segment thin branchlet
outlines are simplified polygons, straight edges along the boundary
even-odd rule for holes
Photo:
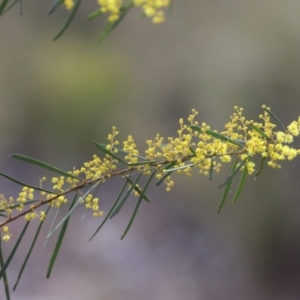
[[[247,175],[251,175],[256,171],[256,166],[253,160],[254,156],[260,156],[266,161],[268,166],[280,169],[282,160],[292,160],[300,154],[300,150],[290,146],[294,138],[300,134],[300,118],[287,126],[285,131],[275,131],[276,124],[272,123],[269,107],[263,106],[264,112],[258,118],[262,121],[247,120],[243,113],[243,109],[236,106],[229,122],[224,127],[224,131],[219,132],[211,130],[209,125],[203,121],[200,126],[196,119],[198,112],[193,109],[186,122],[181,118],[179,122],[179,128],[176,135],[166,139],[159,134],[152,139],[146,140],[147,148],[142,157],[132,135],[122,142],[123,148],[118,148],[121,143],[117,139],[119,132],[114,125],[112,131],[107,137],[108,143],[101,148],[104,152],[104,156],[93,155],[91,160],[86,162],[80,167],[67,172],[74,177],[63,176],[51,177],[52,193],[41,191],[38,197],[35,197],[36,189],[24,186],[19,194],[15,199],[11,196],[7,198],[0,193],[0,209],[2,214],[1,218],[5,218],[0,224],[2,239],[8,241],[12,235],[9,231],[8,224],[24,216],[26,221],[37,219],[43,222],[46,217],[45,211],[39,209],[47,204],[55,208],[59,208],[68,202],[68,195],[75,192],[82,195],[81,190],[96,183],[102,183],[111,178],[119,176],[126,178],[132,174],[137,173],[148,176],[156,169],[156,177],[158,181],[164,182],[166,191],[170,191],[174,186],[173,173],[182,174],[190,177],[195,168],[201,173],[209,178],[213,172],[219,172],[224,163],[230,163],[233,157],[237,157],[243,164],[239,171],[247,170]],[[85,198],[81,200],[87,210],[91,212],[94,217],[101,217],[103,213],[100,208],[100,199],[89,193]],[[132,192],[135,196],[140,197],[140,189],[137,184]],[[40,181],[40,190],[47,179],[43,177]],[[126,163],[126,168],[120,169],[120,165]],[[37,202],[32,203],[32,200],[38,198]]]

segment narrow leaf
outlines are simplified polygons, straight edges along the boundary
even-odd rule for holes
[[[194,157],[195,156],[197,155],[195,151],[192,147],[189,147],[189,149],[192,153]]]
[[[212,159],[211,158],[211,162],[208,178],[210,180],[212,180],[213,172],[213,164],[214,160]]]
[[[242,139],[235,139],[234,141],[238,143],[242,146],[245,146],[246,145],[246,141]]]
[[[6,13],[18,2],[20,1],[18,0],[16,0],[14,1],[4,9],[0,15],[4,15]]]
[[[252,125],[252,129],[253,129],[268,140],[270,140],[272,139],[261,130],[256,126],[253,124]]]
[[[40,223],[37,230],[30,247],[28,252],[23,263],[18,275],[17,280],[13,288],[14,291],[16,289],[20,279],[21,279],[21,277],[28,261],[34,247],[38,237],[41,229],[45,221],[45,220],[41,222]],[[46,211],[46,218],[48,213],[51,207],[49,205]]]
[[[136,191],[140,194],[145,201],[145,202],[150,203],[151,201],[146,195],[142,193],[142,191],[139,187],[135,186],[134,189]],[[127,178],[128,182],[131,184],[133,184],[133,181],[129,178]]]
[[[57,194],[57,192],[49,191],[45,189],[39,187],[33,186],[28,184],[15,179],[14,178],[9,176],[5,174],[0,172],[0,176],[2,176],[9,180],[10,180],[18,184],[23,186],[23,187],[25,186],[31,188],[33,188],[35,190],[43,191],[47,193],[56,194]]]
[[[5,271],[3,274],[3,281],[4,287],[6,298],[6,300],[10,300],[10,298],[9,285],[7,275]],[[1,237],[0,239],[0,264],[1,268],[2,268],[4,264],[4,260],[2,250]]]
[[[111,208],[102,222],[98,228],[97,228],[95,232],[89,240],[90,242],[98,232],[103,226],[106,222],[115,208],[121,197],[128,183],[127,179],[124,184],[115,201]]]
[[[255,173],[254,177],[255,181],[256,179],[260,174],[264,166],[264,164],[266,157],[262,157],[260,166],[259,170]]]
[[[172,172],[168,172],[162,176],[156,183],[156,186],[158,186],[162,183],[163,183],[166,178],[172,174]]]
[[[70,25],[74,18],[78,10],[81,3],[81,0],[77,0],[74,7],[71,12],[69,17],[61,29],[53,39],[55,41],[63,34]]]
[[[162,171],[164,172],[171,172],[180,170],[185,169],[189,167],[193,167],[195,164],[193,163],[191,164],[190,164],[178,167],[172,168],[165,170]]]
[[[235,203],[240,195],[245,183],[246,175],[247,177],[248,171],[246,167],[244,169],[238,185],[237,189],[233,198],[232,203]]]
[[[122,241],[123,239],[126,235],[130,228],[135,218],[140,205],[142,201],[142,198],[139,198],[135,207],[133,213],[127,226],[121,238]]]
[[[217,214],[219,214],[224,204],[230,190],[231,184],[232,184],[232,180],[231,180],[227,182],[220,202],[218,207]],[[232,167],[231,172],[232,173],[235,169],[238,162],[238,157]]]
[[[26,223],[15,245],[9,255],[9,256],[6,261],[2,267],[0,271],[0,279],[1,279],[10,263],[16,251],[17,250],[20,243],[27,229],[30,222],[26,222]]]
[[[106,36],[114,30],[120,23],[126,15],[128,12],[133,6],[133,1],[129,1],[131,2],[121,8],[121,13],[117,21],[111,22],[108,21],[100,35],[98,39],[98,44],[100,44]]]
[[[155,163],[156,163],[158,162],[154,160],[152,161],[147,161],[132,163],[128,163],[128,166],[131,166],[144,165],[148,164],[151,165]]]
[[[2,15],[3,11],[8,3],[10,1],[8,0],[3,0],[1,5],[0,6],[0,15]]]
[[[151,182],[154,175],[156,171],[157,170],[154,170],[148,180],[143,189],[143,191],[141,191],[140,196],[134,209],[133,213],[127,226],[121,238],[121,240],[125,237],[131,227],[132,224],[135,218],[140,205],[144,195],[145,195],[146,191],[149,186],[150,182]]]
[[[103,144],[100,144],[95,141],[94,142],[97,148],[101,150],[103,152],[114,158],[120,162],[121,162],[126,165],[127,165],[127,162],[119,157],[115,154],[108,150],[106,148]]]
[[[97,185],[101,183],[101,181],[99,181],[90,188],[83,196],[79,198],[75,204],[63,218],[55,227],[47,236],[46,238],[48,239],[49,238],[61,227],[68,218],[74,211],[77,207],[77,206],[81,204],[83,200]]]
[[[87,210],[85,210],[80,220],[82,221],[86,218],[87,212]]]
[[[52,6],[48,11],[47,14],[49,14],[49,15],[53,13],[62,5],[63,1],[64,0],[55,0],[54,4]]]
[[[58,254],[64,237],[68,224],[70,217],[70,215],[65,221],[62,227],[53,252],[52,255],[48,268],[46,278],[48,279],[50,276],[55,262]],[[73,200],[69,209],[69,211],[71,210],[75,203],[75,201],[77,197],[77,195],[76,194]]]
[[[220,202],[218,207],[217,214],[219,214],[224,204],[230,190],[230,189],[232,182],[233,181],[231,181],[227,183],[226,188],[225,188]]]
[[[233,140],[221,134],[211,130],[205,130],[205,133],[213,137],[222,141],[229,142],[235,145],[239,146],[243,146],[243,145],[235,140]],[[202,128],[200,126],[196,126],[192,125],[193,126],[188,126],[192,129],[198,132],[202,132]]]
[[[88,15],[88,20],[92,20],[103,14],[101,10],[99,9],[95,11]]]
[[[220,188],[224,186],[229,182],[233,180],[232,179],[236,176],[238,172],[244,164],[245,164],[249,157],[246,157],[231,173],[219,186],[218,188]]]
[[[27,201],[27,202],[23,204],[24,206],[35,203],[40,201],[42,200],[29,200],[31,201]],[[18,207],[22,204],[14,204],[16,205],[10,206],[10,209],[13,209]],[[1,209],[0,212],[6,211],[5,209]]]
[[[156,186],[158,186],[162,183],[163,183],[166,178],[172,174],[172,170],[171,172],[168,172],[161,177],[156,183]],[[173,167],[176,163],[177,162],[172,162],[168,164],[162,168],[162,171],[167,170]]]
[[[120,201],[116,208],[115,209],[112,213],[110,217],[111,218],[112,218],[117,215],[123,206],[130,195],[132,191],[135,187],[141,177],[143,173],[142,171],[140,174],[132,184],[123,197]],[[126,178],[127,180],[129,179],[127,178]]]
[[[52,220],[51,225],[49,229],[48,236],[50,233],[50,231],[51,233],[54,227],[58,216],[61,210],[61,207],[58,208],[58,210],[57,208],[53,219]],[[44,246],[45,248],[48,242],[49,238],[46,237],[43,247]]]
[[[283,131],[286,131],[286,128],[285,127],[278,118],[273,112],[266,108],[264,108],[264,112],[265,110],[274,121],[277,125],[283,129]]]
[[[89,240],[90,242],[93,239],[98,232],[103,226],[109,218],[111,215],[111,214],[115,208],[119,201],[127,185],[128,181],[125,181],[125,182],[115,201],[113,205],[112,206],[104,219],[100,225],[96,230]]]
[[[81,178],[68,173],[64,171],[46,163],[40,161],[26,156],[17,154],[14,154],[10,156],[13,158],[14,158],[30,163],[46,169],[57,173],[65,176],[81,180]]]
[[[171,168],[175,165],[176,165],[176,161],[172,161],[174,162],[171,162],[161,168],[161,171],[166,170],[167,168],[167,170]]]

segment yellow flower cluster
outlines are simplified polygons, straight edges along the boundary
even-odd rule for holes
[[[280,162],[284,160],[291,160],[300,154],[300,150],[290,146],[294,138],[300,134],[300,117],[285,128],[276,118],[267,106],[263,106],[264,112],[259,117],[261,121],[247,120],[243,113],[243,108],[234,107],[234,112],[225,126],[225,130],[219,133],[211,130],[209,125],[203,122],[200,127],[196,119],[197,111],[193,109],[185,124],[184,119],[179,119],[179,128],[175,137],[170,137],[165,141],[158,133],[154,139],[146,141],[147,147],[144,157],[140,156],[138,149],[131,134],[124,142],[122,150],[118,149],[119,141],[115,139],[119,133],[116,128],[112,126],[112,133],[108,135],[108,145],[96,144],[105,154],[104,158],[93,155],[92,160],[84,163],[83,166],[68,173],[78,178],[65,176],[53,177],[51,181],[54,194],[42,190],[40,201],[58,208],[68,201],[66,195],[71,192],[98,182],[103,182],[108,178],[119,175],[126,176],[133,171],[147,175],[153,170],[157,171],[156,177],[160,182],[164,181],[167,191],[171,190],[174,185],[171,175],[174,173],[192,176],[193,169],[197,169],[206,176],[211,176],[212,172],[219,172],[223,163],[229,163],[235,155],[240,161],[240,170],[247,170],[243,174],[252,175],[255,171],[255,164],[252,159],[255,155],[259,155],[271,168],[280,168]],[[14,206],[17,211],[22,211],[27,203],[34,198],[34,189],[25,186],[19,194],[15,203],[11,196],[8,200],[0,194],[0,211],[5,212],[10,219]],[[87,210],[92,210],[95,217],[102,216],[103,212],[99,208],[99,199],[90,194],[81,200]],[[47,215],[42,211],[37,213],[33,204],[24,216],[27,221],[37,218],[42,222]],[[2,240],[9,240],[10,236],[8,227],[2,227]],[[126,169],[116,171],[119,160],[126,164]],[[139,196],[141,188],[136,184],[132,194]],[[43,177],[39,182],[42,189],[42,182],[47,179]],[[275,130],[276,126],[281,126],[280,130]]]
[[[132,0],[134,1],[129,1],[129,5],[131,2],[134,6],[142,8],[145,16],[152,18],[153,23],[159,23],[163,22],[165,18],[163,9],[170,5],[171,0]],[[108,18],[109,22],[113,22],[117,21],[120,17],[122,10],[125,6],[125,5],[123,0],[97,0],[100,7],[100,12],[109,14]],[[64,0],[65,7],[69,10],[73,9],[74,5],[74,0]]]
[[[9,197],[9,199],[6,199],[4,195],[2,194],[0,194],[0,209],[1,211],[5,211],[7,214],[9,218],[12,212],[12,208],[10,208],[14,205],[14,201],[13,197]]]
[[[59,195],[61,196],[56,197],[56,194],[48,193],[46,193],[46,200],[52,199],[54,199],[50,201],[50,205],[56,207],[56,208],[60,208],[62,205],[67,203],[68,201],[68,199],[63,195]],[[45,194],[43,191],[41,194]]]
[[[54,183],[53,188],[54,189],[52,190],[63,191],[63,187],[65,179],[65,177],[63,176],[59,176],[61,177],[53,177],[52,179],[52,183]]]
[[[85,207],[87,210],[92,209],[93,211],[93,216],[96,217],[104,215],[102,211],[99,211],[99,203],[98,205],[99,200],[98,198],[94,198],[92,194],[88,194],[85,198]]]
[[[93,159],[91,161],[87,162],[84,163],[84,167],[82,167],[78,170],[74,170],[73,174],[77,176],[81,174],[85,175],[86,179],[95,179],[105,174],[109,174],[111,170],[112,172],[116,167],[108,157],[104,158],[103,160],[96,155],[93,155]]]
[[[119,19],[120,15],[121,8],[123,4],[122,2],[124,1],[120,0],[98,0],[99,5],[100,4],[102,14],[103,13],[108,13],[109,15],[109,19],[108,17],[109,22],[114,22]]]
[[[74,0],[64,0],[64,2],[63,2],[66,8],[66,9],[70,10],[73,9],[74,5],[75,5]]]
[[[125,159],[127,162],[132,164],[138,162],[139,158],[138,159],[139,152],[137,149],[136,144],[135,144],[132,136],[130,135],[129,135],[126,141],[123,142],[124,146],[123,145],[123,150],[127,152],[128,153],[125,157]]]
[[[17,210],[22,211],[23,208],[25,203],[29,200],[33,200],[34,196],[34,190],[33,188],[29,188],[25,186],[24,188],[23,186],[21,193],[20,191],[19,195],[17,199],[17,201],[20,205],[17,208]]]
[[[286,132],[273,130],[277,126],[271,122],[270,116],[266,111],[258,117],[263,121],[259,123],[252,120],[247,120],[243,114],[243,108],[235,107],[235,111],[225,126],[225,130],[220,133],[223,137],[230,139],[230,141],[215,136],[216,131],[211,131],[210,126],[203,122],[200,127],[195,119],[199,112],[193,109],[191,114],[187,119],[187,125],[182,118],[178,121],[180,127],[177,133],[177,137],[169,137],[166,142],[158,133],[154,139],[146,141],[148,147],[145,151],[145,159],[156,162],[155,166],[160,172],[155,176],[159,179],[165,175],[168,169],[164,169],[166,163],[172,163],[171,169],[179,174],[183,173],[191,177],[193,168],[198,168],[200,173],[208,176],[211,171],[219,172],[223,163],[228,163],[232,161],[232,156],[236,156],[246,163],[241,169],[247,168],[248,175],[255,173],[255,163],[250,159],[255,155],[259,154],[264,158],[268,158],[268,165],[275,168],[280,168],[279,160],[291,160],[298,155],[300,151],[286,145],[293,141],[293,136],[299,136],[300,120],[294,121],[287,127]],[[109,178],[117,167],[117,160],[107,154],[103,160],[94,154],[92,161],[84,162],[84,166],[69,173],[78,176],[84,176],[86,180],[97,180],[97,178]],[[125,161],[130,165],[135,164],[140,160],[139,152],[132,136],[130,134],[123,143],[123,151],[125,151]],[[65,181],[74,187],[80,181],[70,177],[66,179],[62,176],[52,179],[53,189],[59,192],[63,190],[63,186]],[[114,126],[111,134],[107,135],[109,143],[105,148],[115,154],[119,154],[117,148],[119,142],[115,139],[119,133]],[[50,203],[58,207],[67,202],[66,196],[60,196]],[[149,175],[151,164],[143,164],[134,168]],[[167,175],[164,180],[168,192],[174,185],[174,181]],[[55,194],[47,194],[49,200]],[[193,128],[199,126],[198,131]],[[265,109],[270,109],[264,106]]]
[[[24,218],[25,218],[26,221],[30,221],[36,218],[38,218],[41,222],[45,220],[46,217],[46,213],[44,211],[40,211],[39,213],[34,210],[32,210],[32,212],[26,214]]]
[[[209,126],[205,123],[202,123],[197,132],[193,128],[199,124],[194,120],[197,113],[194,109],[188,119],[189,123],[187,126],[181,118],[179,121],[180,127],[177,138],[168,138],[168,143],[164,143],[164,139],[159,134],[152,140],[147,141],[148,148],[146,151],[146,158],[150,160],[157,159],[169,162],[175,162],[171,168],[178,173],[184,173],[190,177],[193,166],[198,168],[200,172],[207,176],[211,170],[219,172],[221,167],[221,163],[227,163],[231,161],[232,156],[238,156],[242,162],[246,159],[244,167],[240,170],[246,168],[249,175],[255,171],[255,163],[250,159],[257,154],[264,158],[268,158],[268,166],[275,168],[280,168],[280,161],[288,159],[292,161],[300,152],[300,150],[295,149],[287,145],[293,141],[293,137],[299,135],[300,131],[300,119],[291,123],[287,128],[285,132],[281,131],[274,131],[276,125],[271,122],[270,114],[267,111],[271,108],[263,107],[265,109],[264,114],[260,115],[261,123],[257,123],[252,120],[247,120],[243,114],[243,108],[236,107],[230,121],[225,126],[225,131],[221,132],[221,137],[217,136],[217,131],[211,131]],[[166,181],[167,187],[168,191],[174,184],[167,176]],[[156,176],[160,179],[167,170],[163,170],[164,171]]]
[[[144,14],[148,17],[152,18],[154,24],[155,23],[160,23],[164,21],[164,13],[162,9],[169,6],[171,1],[169,0],[134,0],[134,5],[142,7]]]
[[[3,235],[2,238],[5,242],[8,242],[10,239],[12,235],[9,231],[9,227],[7,226],[3,226],[5,227],[1,228],[1,231]]]
[[[108,155],[102,160],[97,155],[93,155],[93,159],[89,162],[85,162],[83,166],[79,169],[75,169],[67,173],[77,176],[85,177],[82,180],[71,177],[61,176],[52,178],[52,189],[59,194],[64,192],[67,189],[76,188],[76,185],[83,181],[92,180],[96,180],[102,177],[106,177],[109,178],[111,174],[116,168],[117,161]],[[68,199],[64,194],[58,195],[54,193],[48,193],[42,190],[41,197],[48,201],[51,206],[58,208],[67,203]],[[34,195],[34,189],[25,186],[19,194],[17,201],[18,205],[16,209],[20,211],[24,210],[24,206],[28,201],[33,199]],[[102,216],[103,212],[99,210],[99,198],[93,198],[90,194],[85,198],[86,206],[85,204],[86,209],[93,209],[93,217]],[[12,211],[11,207],[15,204],[12,197],[9,198],[9,202],[3,195],[0,195],[0,209],[6,211],[9,217]],[[117,153],[116,147],[119,142],[114,140],[119,133],[114,126],[113,128],[113,132],[107,136],[110,143],[106,146],[107,149],[115,153]],[[44,211],[38,212],[35,211],[33,206],[31,206],[31,211],[25,214],[25,220],[30,221],[38,217],[41,222],[45,219],[46,215]],[[44,176],[40,181],[40,186],[42,189],[42,183],[47,180]],[[129,147],[133,147],[132,143]],[[101,179],[104,183],[104,178]],[[7,235],[5,235],[6,239]]]

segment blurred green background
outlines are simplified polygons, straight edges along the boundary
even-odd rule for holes
[[[34,185],[43,174],[43,170],[6,157],[15,152],[34,157],[67,170],[77,166],[97,152],[92,141],[104,142],[113,125],[118,127],[122,139],[131,133],[141,147],[158,132],[167,137],[176,133],[179,118],[188,116],[192,108],[199,110],[199,122],[205,121],[215,129],[222,130],[233,110],[234,105],[243,106],[247,118],[258,118],[262,104],[269,105],[286,125],[300,116],[300,5],[298,1],[221,0],[191,1],[174,1],[173,11],[164,24],[154,25],[147,19],[139,19],[139,10],[132,10],[119,27],[105,39],[101,46],[96,46],[97,37],[105,23],[105,17],[90,23],[85,17],[97,7],[96,0],[83,4],[72,26],[56,43],[52,39],[69,14],[62,8],[50,17],[46,13],[52,1],[28,1],[23,4],[23,15],[19,16],[17,6],[0,20],[0,127],[1,149],[0,170]],[[167,194],[163,188],[150,190],[151,204],[142,206],[133,226],[124,241],[119,240],[132,212],[135,200],[131,200],[117,217],[109,222],[90,244],[88,240],[101,220],[90,217],[80,221],[83,211],[79,210],[72,219],[50,280],[45,279],[47,267],[55,241],[54,237],[44,248],[44,240],[40,239],[13,299],[49,300],[64,299],[180,300],[257,299],[300,299],[300,242],[299,159],[283,164],[282,170],[265,169],[255,182],[250,176],[238,203],[232,207],[229,200],[220,215],[215,214],[222,192],[216,187],[227,176],[228,167],[211,182],[195,172],[193,179],[179,178],[173,191]],[[103,210],[107,212],[120,187],[121,181],[111,180],[98,192]],[[11,264],[8,275],[13,285],[33,235],[36,222]],[[20,188],[1,178],[1,193],[16,196]],[[24,223],[20,220],[11,229],[17,233]],[[4,297],[4,290],[0,285],[0,298]],[[13,243],[5,245],[7,254]],[[297,140],[294,146],[299,148],[300,144]]]

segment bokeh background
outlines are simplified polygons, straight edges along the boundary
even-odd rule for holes
[[[176,134],[178,118],[188,116],[192,108],[199,110],[199,122],[206,121],[215,129],[222,130],[235,105],[244,107],[248,118],[257,118],[263,104],[269,105],[286,125],[300,116],[300,2],[292,0],[281,1],[239,0],[184,1],[174,1],[173,11],[164,24],[154,26],[149,19],[139,19],[140,10],[132,10],[119,27],[105,39],[101,46],[96,46],[97,37],[105,23],[105,17],[91,22],[86,19],[87,14],[97,8],[96,0],[84,3],[71,27],[56,43],[51,40],[69,14],[62,8],[50,17],[46,13],[53,1],[26,1],[23,5],[23,13],[20,17],[17,6],[0,20],[0,156],[0,171],[36,185],[44,170],[7,157],[15,152],[34,157],[67,170],[77,166],[97,152],[91,140],[105,142],[112,125],[119,127],[121,139],[132,133],[141,148],[145,147],[146,139],[153,138],[157,132],[167,137]],[[228,201],[219,216],[215,214],[222,192],[216,188],[229,172],[226,168],[211,182],[195,172],[193,179],[179,178],[173,191],[167,194],[163,188],[150,190],[151,204],[142,206],[130,232],[123,242],[119,240],[132,212],[136,199],[130,199],[120,214],[108,222],[92,242],[87,242],[101,220],[88,216],[82,221],[83,210],[79,209],[70,220],[69,228],[50,279],[46,280],[46,271],[55,243],[56,235],[44,248],[44,240],[40,238],[17,289],[12,295],[14,299],[47,300],[74,299],[170,300],[267,299],[300,299],[300,225],[299,174],[300,160],[283,163],[282,171],[265,168],[256,181],[250,177],[238,202],[234,206]],[[38,222],[34,221],[29,232],[16,254],[8,272],[12,287],[32,240]],[[106,183],[99,192],[102,209],[107,212],[122,183],[116,179]],[[16,196],[21,188],[1,178],[1,193]],[[11,229],[17,237],[25,222],[17,221]],[[9,253],[13,242],[4,245],[4,253]],[[45,237],[50,224],[49,220],[41,236]],[[4,297],[3,285],[0,285],[0,299]]]

